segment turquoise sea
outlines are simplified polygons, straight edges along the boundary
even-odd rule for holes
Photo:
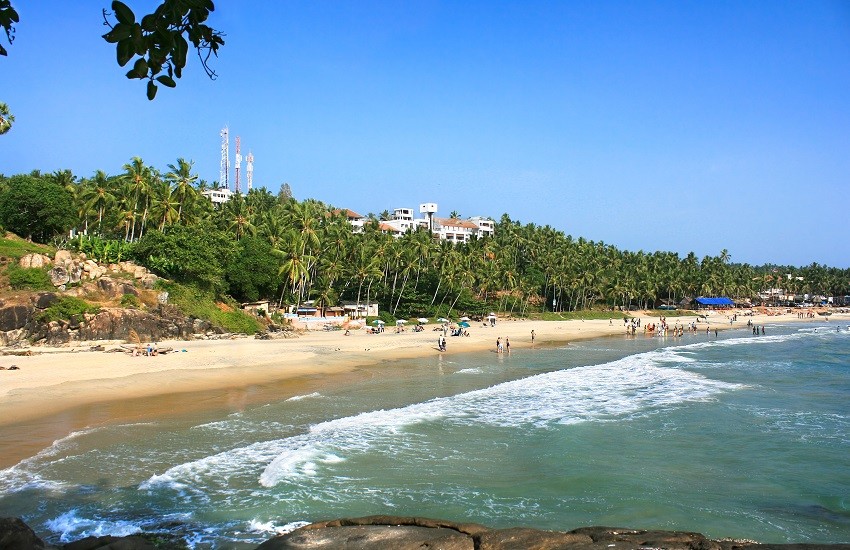
[[[71,434],[0,473],[0,516],[20,516],[51,542],[74,540],[89,535],[131,533],[140,530],[179,533],[195,548],[247,548],[306,521],[375,514],[413,515],[477,522],[493,527],[524,526],[563,530],[592,525],[697,531],[713,538],[744,538],[767,542],[850,543],[850,327],[821,321],[809,324],[767,325],[763,337],[744,330],[670,338],[644,336],[596,339],[562,346],[515,350],[510,356],[491,353],[433,356],[417,360],[368,366],[337,381],[306,380],[304,394],[268,398],[258,404],[223,403],[217,412],[194,412],[158,420],[87,428]],[[261,390],[272,397],[276,390],[271,385]]]

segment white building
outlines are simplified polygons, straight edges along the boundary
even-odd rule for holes
[[[378,227],[381,232],[398,238],[410,231],[415,231],[418,227],[426,230],[430,227],[433,234],[437,239],[453,242],[467,242],[474,237],[479,238],[493,236],[495,232],[495,222],[491,219],[478,216],[466,220],[450,218],[440,218],[433,215],[437,212],[437,203],[423,203],[418,210],[429,217],[414,218],[415,210],[411,208],[395,208],[390,219],[380,221]],[[369,223],[369,219],[349,210],[345,210],[355,233],[362,232],[364,224]]]
[[[207,197],[209,200],[215,204],[221,204],[229,201],[233,193],[233,192],[226,188],[221,188],[217,189],[208,189],[202,192],[202,195]]]

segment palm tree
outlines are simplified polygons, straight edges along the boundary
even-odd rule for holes
[[[123,177],[130,185],[129,189],[133,196],[132,209],[134,217],[129,237],[130,242],[135,240],[136,224],[136,217],[140,203],[144,205],[143,224],[147,216],[152,174],[150,167],[146,166],[140,157],[133,157],[130,163],[124,165],[125,174]],[[142,229],[138,237],[141,238]]]
[[[192,203],[198,197],[194,185],[198,179],[197,175],[191,173],[193,161],[187,161],[183,158],[177,158],[177,165],[171,164],[167,165],[170,171],[165,175],[166,180],[174,187],[173,193],[175,198],[179,204],[176,219],[178,223],[182,218],[184,206]]]
[[[8,106],[6,103],[0,102],[0,135],[7,133],[11,128],[15,120],[14,115],[10,111]]]
[[[179,219],[179,209],[180,203],[173,192],[170,184],[166,181],[161,180],[154,183],[152,190],[152,194],[151,213],[153,218],[159,220],[158,230],[164,230],[165,226],[173,224]]]
[[[227,230],[233,232],[237,241],[247,234],[253,235],[256,234],[256,228],[253,223],[245,201],[241,194],[235,193],[231,198],[224,206],[220,212],[226,225]]]
[[[102,224],[104,212],[108,208],[115,202],[116,198],[111,189],[112,185],[106,173],[98,169],[92,179],[88,180],[83,184],[81,191],[81,199],[85,205],[86,210],[95,209],[98,214],[98,233],[102,233]]]

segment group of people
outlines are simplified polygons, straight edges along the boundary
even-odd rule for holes
[[[753,327],[753,334],[759,334],[759,330],[761,330],[761,334],[764,334],[764,324],[760,327],[751,321],[747,319],[747,326],[749,327]]]
[[[498,337],[496,343],[496,353],[510,353],[510,345],[509,338],[506,336],[503,344],[501,337]]]

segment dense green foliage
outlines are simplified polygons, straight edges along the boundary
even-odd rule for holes
[[[136,308],[140,307],[141,303],[139,299],[136,295],[132,294],[124,294],[121,298],[120,303],[121,307],[128,308]]]
[[[228,264],[225,272],[230,294],[236,299],[242,302],[253,302],[258,300],[262,297],[268,297],[274,295],[279,285],[279,262],[271,245],[265,240],[259,237],[249,236],[238,241],[235,253]]]
[[[208,305],[193,315],[206,318],[228,314],[215,308],[213,299],[248,301],[268,299],[274,304],[297,305],[312,299],[318,307],[337,306],[341,301],[378,303],[385,319],[486,314],[491,310],[522,315],[646,308],[697,296],[725,295],[741,300],[764,300],[775,288],[791,294],[838,296],[850,295],[850,271],[814,264],[805,267],[735,264],[727,251],[701,258],[669,252],[624,251],[601,242],[578,239],[547,226],[519,223],[505,214],[496,222],[496,236],[457,244],[436,241],[425,231],[410,232],[397,239],[380,231],[376,220],[365,225],[362,233],[354,233],[343,211],[313,200],[296,201],[287,193],[273,194],[260,187],[216,207],[200,193],[209,186],[190,172],[192,163],[180,158],[164,174],[134,157],[116,177],[100,172],[79,181],[67,171],[42,177],[64,187],[73,198],[77,229],[96,236],[78,240],[94,250],[120,249],[159,274],[181,284],[181,293],[199,292],[185,303],[184,311],[196,299]],[[8,192],[0,177],[0,195]],[[240,324],[242,317],[224,321]]]
[[[50,277],[44,269],[36,268],[24,268],[20,267],[16,264],[10,264],[6,271],[10,287],[16,290],[54,290]]]
[[[212,293],[187,285],[166,282],[161,284],[161,290],[169,292],[169,303],[175,306],[186,316],[208,320],[214,324],[234,333],[254,334],[264,328],[257,318],[238,309],[238,304],[232,301],[223,308],[215,302],[215,297]]]
[[[87,313],[98,313],[99,307],[92,305],[81,299],[71,296],[63,296],[35,317],[38,322],[47,322],[63,320],[68,320],[74,315],[79,315]]]
[[[217,229],[208,223],[201,223],[191,226],[172,226],[163,231],[156,230],[146,233],[136,244],[133,251],[135,258],[159,274],[168,278],[194,284],[203,290],[220,293],[225,291],[225,267],[234,253],[236,245],[224,232]]]
[[[116,263],[130,259],[131,244],[119,239],[107,239],[94,235],[79,235],[69,241],[68,247],[76,252],[85,254],[87,258],[105,264]]]
[[[65,188],[50,179],[34,175],[18,175],[10,178],[6,181],[0,194],[0,223],[7,230],[40,243],[48,242],[54,235],[64,233],[74,225],[77,220],[73,205],[73,197]]]

